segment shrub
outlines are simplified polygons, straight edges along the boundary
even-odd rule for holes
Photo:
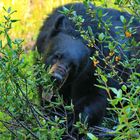
[[[140,104],[139,100],[140,88],[140,75],[139,71],[140,57],[140,52],[139,50],[140,42],[136,42],[134,38],[131,40],[130,38],[133,33],[134,35],[138,27],[131,28],[129,24],[133,22],[134,16],[126,24],[126,20],[124,16],[120,16],[120,19],[123,24],[123,27],[118,26],[114,27],[122,30],[116,34],[122,37],[122,41],[124,38],[128,38],[126,42],[123,44],[119,44],[119,40],[113,39],[108,31],[112,25],[109,19],[107,24],[103,19],[104,16],[101,11],[95,11],[92,9],[90,7],[89,1],[85,0],[84,3],[86,7],[87,13],[94,19],[97,13],[98,17],[98,22],[101,27],[105,29],[105,32],[101,32],[96,40],[94,36],[94,30],[93,32],[90,26],[86,32],[82,27],[83,22],[84,24],[84,20],[81,15],[77,15],[73,9],[68,9],[64,8],[64,11],[61,12],[70,17],[68,18],[73,21],[76,25],[84,40],[88,42],[88,47],[94,47],[96,52],[91,59],[93,60],[93,64],[96,68],[96,72],[95,74],[98,78],[99,83],[98,87],[106,90],[108,94],[108,100],[111,106],[107,109],[112,112],[109,114],[109,118],[105,118],[103,125],[108,128],[112,129],[113,131],[110,130],[106,133],[110,134],[114,134],[114,140],[123,139],[121,140],[128,139],[136,139],[140,137],[139,126],[140,121],[139,117],[140,115],[139,108]],[[131,0],[129,1],[125,1],[115,0],[115,4],[122,7],[126,9],[129,7],[131,11],[139,21],[140,12],[138,7],[139,2]],[[130,69],[131,71],[129,77],[126,82],[123,82],[123,78],[117,74],[121,69],[116,69],[115,60],[117,63],[117,65],[121,66],[125,69]],[[121,60],[121,57],[119,56],[119,52],[116,46],[120,45],[124,52],[138,50],[135,55],[137,57],[128,58],[127,54],[123,53],[124,60]],[[109,78],[114,78],[115,76],[119,83],[124,83],[120,89],[109,87],[107,83]],[[97,39],[102,45],[106,44],[107,45],[102,47],[108,47],[110,51],[109,56],[104,56],[102,52],[95,43]],[[102,57],[102,59],[106,65],[106,69],[99,65],[100,58],[98,57]],[[116,95],[113,99],[111,95],[111,91]],[[121,107],[117,107],[119,103]],[[116,114],[118,117],[117,119]],[[127,48],[126,46],[127,43]],[[100,137],[100,132],[99,135]]]
[[[114,60],[110,59],[104,58],[104,62],[111,68],[111,72],[108,73],[98,65],[98,57],[101,51],[96,51],[95,55],[91,58],[96,68],[96,75],[100,84],[95,86],[105,89],[108,92],[110,107],[108,108],[109,112],[108,116],[104,120],[102,127],[89,128],[86,123],[82,123],[79,115],[79,120],[70,130],[68,127],[68,115],[71,114],[74,116],[73,111],[73,105],[68,106],[64,104],[62,98],[57,93],[54,102],[50,102],[50,98],[54,95],[53,90],[53,83],[50,79],[50,75],[46,72],[45,67],[42,63],[42,59],[36,51],[25,53],[22,49],[22,45],[23,39],[12,39],[9,34],[10,30],[12,30],[12,25],[19,21],[10,17],[17,11],[14,11],[10,8],[6,9],[4,8],[5,13],[3,22],[0,22],[0,34],[2,37],[0,40],[0,135],[1,139],[39,139],[43,140],[48,139],[54,139],[58,140],[63,138],[78,139],[80,136],[84,139],[89,139],[94,140],[98,139],[96,136],[100,138],[108,139],[113,136],[114,140],[129,139],[137,139],[140,137],[139,130],[140,118],[139,120],[140,113],[139,108],[140,104],[139,100],[140,88],[140,73],[137,72],[135,68],[140,64],[140,58],[132,58],[129,60],[121,61],[118,55],[115,59],[121,65],[126,68],[133,68],[130,77],[127,81],[129,84],[122,85],[121,89],[112,88],[107,85],[108,78],[111,78],[118,73],[113,64]],[[64,9],[63,13],[69,16],[76,24],[78,30],[83,38],[88,41],[88,46],[91,47],[96,46],[94,34],[89,26],[87,31],[83,30],[81,25],[84,20],[80,15],[76,15],[72,9]],[[133,14],[135,14],[139,19],[139,1],[135,0],[126,1],[116,0],[115,4],[127,9],[129,6]],[[106,40],[111,37],[106,29],[104,33],[100,33],[98,38],[101,43],[107,42],[110,51],[110,55],[114,55],[117,51],[115,47],[118,41],[110,41]],[[44,96],[47,100],[46,108],[42,108],[39,104],[37,90],[37,88],[40,84],[45,86]],[[131,30],[132,33],[126,32],[126,26],[125,17],[121,16],[120,19],[124,25],[123,27],[115,27],[123,30],[119,34],[125,33],[126,37],[129,37],[136,30]],[[95,13],[90,7],[88,1],[85,0],[84,3],[87,8],[87,13],[92,17],[94,17]],[[96,13],[100,15],[100,22],[105,29],[110,28],[108,24],[104,23],[102,19],[103,15],[100,13]],[[128,46],[140,46],[140,42],[132,41],[127,41]],[[114,99],[110,95],[111,90],[115,95]],[[37,59],[35,65],[33,65],[34,59]],[[118,102],[122,106],[118,109]],[[118,80],[123,81],[123,80],[120,76]],[[125,51],[126,48],[122,46]],[[35,55],[38,58],[34,58]],[[129,21],[133,20],[133,18]]]

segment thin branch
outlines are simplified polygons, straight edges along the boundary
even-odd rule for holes
[[[7,108],[6,111],[9,115],[11,117],[18,123],[26,130],[31,134],[34,138],[39,139],[30,129],[17,119],[16,118]]]
[[[4,126],[4,127],[10,131],[16,138],[17,136],[14,131],[9,128],[6,124],[7,122],[0,120],[0,121]]]
[[[26,100],[28,105],[29,105],[30,108],[32,113],[33,113],[33,115],[36,120],[37,123],[41,128],[42,126],[39,120],[34,111],[34,108],[30,102],[26,95],[23,91],[20,86],[16,81],[15,83],[16,85],[19,89],[23,96]]]

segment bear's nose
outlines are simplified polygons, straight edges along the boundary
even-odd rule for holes
[[[59,75],[61,74],[54,72],[56,73],[53,73],[51,77],[52,81],[54,81],[56,85],[60,85],[62,83],[63,79],[62,75]]]

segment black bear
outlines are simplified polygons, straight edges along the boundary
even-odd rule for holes
[[[77,119],[80,112],[83,118],[87,117],[89,125],[97,125],[102,119],[105,113],[106,108],[107,104],[107,98],[106,91],[94,86],[94,84],[98,84],[97,78],[94,74],[94,70],[93,63],[89,57],[93,56],[95,51],[94,48],[89,48],[86,41],[81,37],[74,23],[66,16],[59,11],[63,11],[63,6],[54,10],[48,17],[45,21],[41,29],[36,43],[38,51],[41,55],[46,65],[51,67],[50,70],[53,80],[54,78],[56,83],[60,88],[59,93],[62,94],[65,102],[68,103],[72,100],[74,107]],[[72,8],[76,11],[77,15],[81,15],[84,19],[83,28],[85,31],[89,25],[92,28],[96,42],[96,44],[100,49],[101,46],[96,37],[105,30],[103,27],[98,28],[98,24],[96,20],[92,20],[91,16],[88,14],[86,14],[86,7],[81,3],[77,3],[75,4],[68,4],[64,6],[68,9]],[[126,19],[130,19],[132,16],[126,13],[122,13],[116,10],[112,9],[106,9],[99,7],[94,7],[92,4],[91,6],[94,11],[101,9],[103,14],[107,13],[103,18],[104,21],[110,20],[112,24],[109,31],[110,34],[114,39],[119,40],[120,36],[116,32],[121,29],[114,27],[116,26],[124,26],[120,20],[120,15],[123,15]],[[118,86],[116,82],[110,79],[110,86]],[[135,38],[140,41],[140,39],[138,33],[135,34]],[[134,27],[140,23],[136,20],[133,26]],[[108,53],[108,49],[105,48],[103,52],[104,54]],[[98,18],[98,16],[95,17]]]

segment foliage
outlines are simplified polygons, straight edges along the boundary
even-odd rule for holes
[[[69,16],[76,24],[78,30],[83,38],[88,42],[88,47],[94,47],[97,49],[95,54],[91,59],[93,60],[93,64],[96,68],[96,75],[98,78],[100,84],[95,86],[105,89],[108,92],[109,96],[110,107],[108,109],[110,113],[108,115],[104,120],[102,127],[89,128],[86,122],[80,121],[80,114],[79,117],[79,121],[69,130],[69,115],[74,117],[72,104],[69,106],[65,104],[59,94],[58,95],[56,90],[55,97],[52,89],[54,86],[50,79],[50,75],[46,71],[45,65],[42,64],[42,58],[34,51],[25,53],[23,50],[23,46],[24,42],[23,39],[15,39],[11,37],[11,33],[20,31],[17,29],[13,31],[12,27],[17,23],[19,17],[13,20],[13,15],[17,13],[10,8],[4,8],[4,13],[2,21],[0,23],[0,37],[1,35],[0,44],[0,137],[2,140],[13,139],[37,139],[44,140],[48,139],[59,140],[63,138],[67,138],[75,140],[81,137],[84,139],[97,140],[97,137],[106,139],[113,138],[114,140],[137,139],[140,137],[139,127],[140,121],[140,111],[139,109],[140,105],[139,101],[140,87],[140,75],[135,68],[140,64],[140,58],[136,58],[128,59],[126,55],[124,55],[126,61],[122,61],[120,56],[118,51],[115,46],[118,46],[118,41],[113,39],[108,32],[111,23],[105,24],[102,19],[104,15],[100,11],[97,13],[89,8],[89,0],[85,0],[84,3],[87,8],[87,12],[93,19],[96,13],[98,14],[100,23],[105,28],[105,32],[99,33],[98,40],[101,44],[107,43],[106,47],[109,47],[110,51],[109,55],[103,59],[106,64],[110,69],[111,72],[106,73],[105,69],[100,66],[98,57],[102,53],[96,46],[94,34],[89,26],[87,32],[81,27],[84,20],[81,15],[77,15],[72,9],[64,9],[63,13]],[[118,79],[118,81],[123,82],[122,78],[118,76],[118,71],[115,67],[114,62],[126,68],[132,68],[130,74],[130,78],[124,83],[120,89],[117,89],[112,87],[108,87],[107,83],[109,78],[114,78],[116,75]],[[133,17],[127,24],[125,17],[121,16],[120,19],[124,26],[122,27],[115,27],[122,29],[118,34],[124,38],[128,38],[128,42],[126,42],[130,50],[132,46],[140,47],[140,43],[130,39],[132,34],[135,34],[135,29],[131,29],[128,23],[133,22]],[[120,6],[136,15],[139,19],[139,1],[135,0],[124,1],[118,0],[114,0],[116,6]],[[44,96],[46,99],[46,107],[42,108],[39,104],[38,99],[37,89],[40,85],[44,85]],[[102,5],[107,7],[107,1],[101,0]],[[128,51],[125,46],[125,44],[121,45],[124,50]],[[111,96],[111,91],[116,95],[113,99]],[[50,98],[54,98],[54,102],[50,102]],[[38,60],[33,66],[34,59]],[[117,107],[119,102],[121,107]],[[34,27],[32,32],[37,29]],[[37,55],[37,59],[33,57]],[[34,18],[37,18],[35,13]],[[111,38],[112,41],[107,41]],[[129,10],[128,7],[132,7]],[[30,27],[26,29],[29,30]],[[37,24],[38,28],[39,24]],[[26,39],[26,37],[22,36]]]
[[[63,13],[70,17],[68,18],[76,23],[77,29],[80,33],[84,40],[88,42],[88,47],[94,47],[96,51],[92,58],[94,67],[96,67],[96,71],[95,75],[98,77],[99,85],[94,85],[107,91],[109,100],[111,106],[107,109],[114,113],[112,120],[110,119],[108,120],[114,122],[114,125],[108,126],[106,122],[104,126],[112,128],[114,131],[107,132],[111,134],[115,134],[114,140],[123,139],[121,140],[128,139],[136,139],[140,137],[139,125],[140,123],[140,115],[139,108],[140,104],[139,100],[140,90],[140,75],[139,70],[140,58],[140,54],[139,50],[140,42],[136,42],[134,38],[132,38],[132,34],[135,34],[138,27],[133,28],[129,26],[133,21],[134,17],[133,17],[127,21],[124,16],[120,16],[120,20],[123,24],[123,27],[117,26],[115,28],[121,29],[120,32],[116,32],[121,36],[122,41],[126,39],[125,43],[121,44],[120,45],[119,40],[114,39],[108,31],[112,27],[111,21],[107,20],[107,23],[104,22],[103,19],[106,14],[102,14],[102,11],[95,11],[90,8],[89,1],[85,0],[84,3],[87,8],[87,13],[94,19],[95,16],[98,15],[97,23],[99,23],[98,27],[101,27],[105,29],[105,32],[100,32],[97,39],[95,39],[94,34],[92,31],[91,27],[88,27],[88,30],[85,31],[82,26],[84,20],[81,15],[77,15],[76,12],[71,9],[64,8],[64,12]],[[115,4],[120,6],[120,5],[127,9],[130,6],[131,13],[135,14],[139,21],[139,7],[140,1],[122,1],[118,0],[120,1],[115,1]],[[112,87],[108,87],[108,81],[110,78],[114,78],[123,86],[119,89]],[[96,46],[96,40],[101,44],[102,46],[101,48],[105,47],[109,48],[109,52],[108,57],[104,55],[101,49]],[[125,81],[119,74],[122,70],[122,66],[126,71],[129,78]],[[130,51],[134,51],[135,49],[138,50],[134,57],[128,58],[127,54],[126,52]],[[122,48],[124,53],[123,52],[123,56],[118,49],[118,45]],[[105,65],[103,68],[100,64],[101,57]],[[114,118],[117,114],[118,121],[116,126],[116,118]],[[111,95],[113,93],[116,95],[113,99]],[[120,107],[117,105],[120,104]]]
[[[62,99],[57,92],[57,90],[54,96],[52,91],[53,87],[53,82],[51,82],[49,73],[46,72],[46,68],[44,64],[42,64],[42,59],[36,51],[32,52],[28,52],[27,54],[23,51],[22,47],[23,39],[12,39],[9,34],[10,31],[17,20],[11,18],[13,13],[17,12],[8,7],[8,9],[4,8],[5,14],[3,17],[3,22],[0,23],[0,34],[2,38],[0,41],[0,94],[0,126],[1,126],[0,131],[0,138],[4,140],[8,138],[11,139],[42,139],[40,140],[53,139],[59,140],[63,137],[69,137],[73,139],[77,139],[75,137],[79,137],[77,133],[74,137],[71,132],[69,130],[69,120],[68,115],[73,116],[73,107],[72,103],[70,106],[64,104]],[[43,108],[40,106],[38,97],[37,90],[40,85],[42,85],[44,89],[43,97],[46,101],[46,107]],[[76,125],[73,129],[79,128],[80,126]],[[54,102],[50,101],[50,98],[54,98]],[[37,61],[33,66],[34,59]]]
[[[0,31],[1,37],[2,35],[4,39],[0,41],[0,55],[1,53],[0,62],[0,91],[1,95],[0,102],[0,110],[1,110],[0,114],[1,130],[0,128],[1,133],[0,135],[1,139],[6,139],[7,137],[23,139],[32,138],[32,137],[36,139],[45,139],[45,137],[53,137],[57,134],[55,133],[61,134],[64,130],[56,129],[57,128],[52,126],[56,125],[53,121],[51,127],[52,125],[51,131],[48,131],[46,128],[51,122],[46,123],[47,118],[42,114],[41,109],[38,105],[38,101],[37,94],[36,85],[35,83],[39,82],[40,79],[35,80],[35,75],[33,75],[33,71],[37,68],[38,68],[39,64],[34,68],[31,66],[31,62],[33,55],[32,53],[24,54],[23,50],[22,49],[22,44],[23,40],[19,39],[12,40],[9,35],[9,30],[10,32],[12,25],[17,21],[13,19],[11,19],[12,14],[17,11],[12,11],[11,7],[7,9],[4,8],[5,12],[4,18],[4,22],[1,22],[0,25],[1,30]],[[7,130],[2,126],[4,126],[11,132],[10,136]],[[43,71],[44,70],[44,66],[42,66]],[[41,71],[41,67],[40,69],[39,73]],[[43,78],[41,81],[43,82]]]

